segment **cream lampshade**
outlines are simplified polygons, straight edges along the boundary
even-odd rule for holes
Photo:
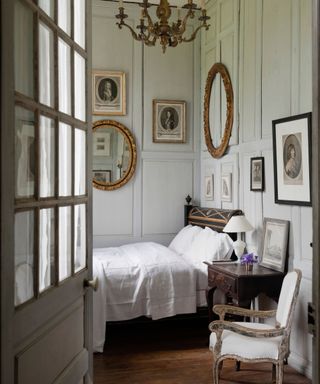
[[[244,215],[239,215],[237,216],[232,216],[228,223],[226,225],[223,230],[223,232],[232,233],[237,233],[237,239],[233,244],[234,249],[235,253],[238,258],[238,262],[239,261],[244,252],[245,246],[246,248],[246,244],[245,242],[241,240],[241,233],[250,231],[254,229],[250,223],[248,221]]]

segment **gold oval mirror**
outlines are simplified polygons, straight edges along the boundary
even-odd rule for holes
[[[124,125],[112,120],[101,120],[94,123],[93,128],[93,187],[103,190],[113,190],[119,188],[127,183],[133,175],[135,170],[137,157],[135,141],[130,131]]]
[[[231,134],[233,122],[233,91],[230,77],[226,67],[221,63],[217,63],[213,65],[208,74],[205,88],[204,105],[204,132],[205,140],[209,153],[215,158],[220,158],[225,152],[227,148]],[[221,139],[219,144],[214,145],[212,138],[210,126],[210,119],[212,123],[215,119],[210,112],[210,103],[213,85],[217,74],[220,74],[224,87],[226,98],[226,116],[224,128]]]

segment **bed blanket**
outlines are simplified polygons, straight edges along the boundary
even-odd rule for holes
[[[141,316],[148,316],[154,320],[179,314],[196,312],[196,272],[192,266],[179,255],[163,245],[151,242],[129,244],[114,248],[93,249],[93,276],[98,276],[100,288],[93,295],[93,336],[94,351],[102,352],[105,339],[105,321],[127,320]]]

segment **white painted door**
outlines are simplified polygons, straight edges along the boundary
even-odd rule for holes
[[[1,383],[6,384],[69,384],[92,383],[91,322],[90,314],[92,293],[85,285],[91,276],[91,205],[90,160],[91,120],[88,97],[89,93],[90,62],[88,53],[91,3],[85,0],[3,0],[1,4],[1,227]]]

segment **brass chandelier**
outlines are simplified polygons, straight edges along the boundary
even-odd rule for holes
[[[153,22],[148,12],[148,8],[152,5],[147,0],[143,0],[143,2],[139,4],[142,8],[141,12],[140,23],[136,27],[139,31],[137,34],[130,25],[126,24],[125,20],[128,16],[124,12],[123,0],[119,0],[119,13],[115,17],[120,20],[117,24],[120,29],[124,26],[130,30],[133,37],[136,41],[141,41],[148,46],[154,46],[157,40],[160,39],[160,43],[162,47],[163,52],[165,52],[167,46],[174,47],[183,42],[189,42],[195,39],[198,32],[202,27],[208,30],[209,26],[206,21],[211,18],[206,15],[205,4],[205,0],[201,0],[201,15],[199,18],[200,24],[188,38],[184,36],[187,21],[194,18],[197,7],[193,0],[189,0],[182,8],[186,9],[187,11],[183,18],[181,18],[181,11],[178,7],[176,22],[168,23],[171,15],[171,9],[168,0],[160,0],[160,3],[157,7],[156,14],[159,20],[158,22]]]

